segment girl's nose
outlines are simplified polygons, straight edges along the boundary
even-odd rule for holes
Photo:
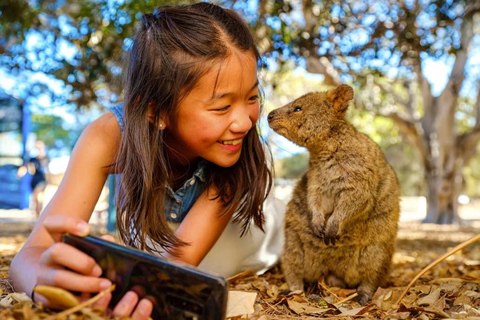
[[[232,132],[239,133],[243,133],[247,132],[252,128],[253,122],[252,116],[249,111],[249,107],[245,107],[243,108],[239,108],[239,109],[234,116],[233,120],[231,124],[230,129]]]

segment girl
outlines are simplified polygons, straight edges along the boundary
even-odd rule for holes
[[[276,262],[282,248],[281,215],[273,219],[265,219],[264,211],[275,215],[275,206],[262,205],[271,187],[271,176],[256,125],[260,112],[257,67],[259,56],[247,26],[235,12],[207,3],[199,3],[191,6],[164,7],[143,16],[141,28],[136,36],[130,53],[123,107],[116,107],[89,125],[75,146],[67,172],[56,194],[46,208],[24,246],[12,263],[10,277],[16,290],[30,293],[36,284],[54,285],[85,294],[98,292],[112,285],[107,279],[100,278],[101,270],[90,257],[59,241],[64,232],[83,236],[89,233],[88,221],[108,174],[121,173],[117,203],[117,222],[123,242],[135,247],[227,276],[246,269],[265,269]],[[135,293],[129,291],[113,310],[114,315],[146,320],[153,306],[147,299],[139,301]],[[50,305],[44,297],[35,294],[35,300]],[[248,229],[252,221],[256,227]],[[101,304],[108,305],[108,297]]]

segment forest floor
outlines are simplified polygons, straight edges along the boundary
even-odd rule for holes
[[[425,224],[410,221],[400,223],[397,245],[388,285],[377,290],[371,302],[364,307],[351,299],[356,290],[327,287],[322,280],[312,285],[302,294],[284,294],[287,288],[281,271],[278,265],[259,277],[247,272],[229,279],[230,293],[228,311],[229,319],[348,319],[480,319],[480,242],[474,243],[438,264],[413,284],[407,295],[396,305],[398,299],[408,284],[421,270],[459,244],[477,235],[480,229],[478,226],[453,226]],[[11,261],[25,241],[31,229],[31,222],[0,219],[0,319],[44,319],[57,313],[32,303],[25,294],[14,292],[7,278]],[[70,315],[68,319],[108,319],[108,315],[101,311],[85,307],[80,311]]]

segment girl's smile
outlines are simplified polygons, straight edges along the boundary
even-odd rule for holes
[[[219,142],[224,149],[231,151],[237,151],[241,149],[243,139],[237,139],[235,140],[229,140],[221,141]]]

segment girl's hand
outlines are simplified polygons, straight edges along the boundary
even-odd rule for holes
[[[108,288],[113,284],[107,279],[103,278],[99,278],[102,273],[101,269],[91,257],[77,249],[60,241],[63,233],[69,233],[79,236],[84,236],[88,235],[90,231],[90,227],[87,222],[74,217],[63,215],[48,216],[43,222],[43,226],[53,239],[54,243],[41,254],[38,267],[37,278],[37,284],[59,287],[69,291],[74,291],[82,293],[81,299],[87,297],[84,293],[96,293]],[[55,307],[52,303],[39,294],[34,294],[35,302],[42,302],[45,306]]]
[[[100,277],[102,270],[92,257],[71,246],[61,242],[61,238],[64,233],[68,233],[79,236],[84,236],[88,235],[90,231],[90,227],[87,222],[74,217],[62,215],[57,215],[46,217],[42,224],[55,242],[41,254],[38,268],[37,279],[37,284],[47,285],[59,287],[69,291],[81,292],[80,300],[86,300],[92,293],[97,293],[110,287],[112,284],[110,280]],[[137,306],[138,296],[132,292],[128,292],[113,310],[115,316],[129,316],[137,320],[148,319],[153,308],[152,303],[144,298]],[[51,307],[56,306],[39,294],[34,294],[35,302],[41,302],[45,305]],[[106,308],[112,296],[108,295],[96,303],[96,306]],[[105,239],[111,241],[113,237]]]

